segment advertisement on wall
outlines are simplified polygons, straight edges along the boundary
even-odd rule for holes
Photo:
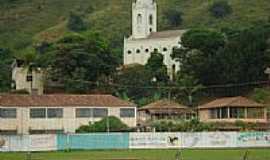
[[[130,133],[129,138],[129,147],[132,148],[136,149],[145,148],[166,148],[167,146],[167,137],[162,133]]]
[[[204,147],[211,148],[215,148],[222,147],[220,148],[235,147],[236,145],[236,140],[235,142],[236,136],[236,132],[210,132],[208,133],[203,133],[203,135],[202,139],[203,139],[205,143]]]
[[[31,151],[50,151],[57,150],[56,137],[56,135],[31,135],[30,140],[30,144],[29,146]]]
[[[238,133],[237,136],[237,146],[240,147],[270,147],[270,133],[268,132],[248,132],[244,133]]]
[[[182,138],[181,133],[130,133],[129,140],[130,148],[138,149],[149,148],[178,148],[182,146]]]

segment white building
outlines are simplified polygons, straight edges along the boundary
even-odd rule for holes
[[[22,61],[17,60],[13,62],[12,69],[12,80],[13,82],[11,87],[17,91],[26,91],[31,94],[36,94],[40,95],[43,94],[44,90],[44,74],[42,70],[38,68],[34,70],[32,70],[28,67],[24,66]]]
[[[2,95],[0,98],[0,134],[34,134],[57,133],[74,133],[81,126],[98,121],[107,116],[114,116],[119,118],[130,127],[136,127],[137,112],[135,104],[125,101],[110,95],[42,95],[40,96],[36,95],[32,96],[26,95]]]
[[[124,38],[124,65],[137,64],[135,63],[145,65],[150,57],[152,51],[157,51],[164,55],[164,63],[168,69],[168,74],[171,75],[180,69],[179,67],[179,63],[173,60],[171,57],[172,52],[174,47],[180,47],[180,41],[181,37],[186,30],[171,30],[167,31],[157,32],[157,5],[155,0],[135,0],[132,5],[132,35],[128,38]]]

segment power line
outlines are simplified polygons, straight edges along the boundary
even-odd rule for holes
[[[89,81],[79,80],[74,80],[72,81],[78,82],[82,82],[95,85],[98,86],[108,86],[122,88],[129,88],[146,89],[169,89],[167,90],[176,89],[192,89],[195,87],[188,87],[172,85],[170,86],[166,85],[168,86],[142,86],[126,85],[115,83],[105,83]],[[227,84],[219,85],[215,85],[203,86],[202,89],[207,89],[224,88],[241,87],[249,86],[260,85],[264,85],[269,83],[269,81],[252,81],[254,82],[236,83]]]

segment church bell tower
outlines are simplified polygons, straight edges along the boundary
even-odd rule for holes
[[[135,0],[132,5],[132,37],[135,39],[147,38],[151,33],[152,32],[157,32],[157,5],[155,1],[156,0]]]

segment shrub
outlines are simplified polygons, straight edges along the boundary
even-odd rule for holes
[[[129,131],[130,129],[127,125],[122,122],[119,118],[113,116],[109,116],[104,118],[100,121],[93,123],[94,124],[89,123],[89,125],[84,125],[80,127],[76,130],[76,133],[83,133],[100,132],[106,132],[109,126],[109,131],[112,132],[125,131]]]
[[[73,31],[77,32],[86,30],[86,28],[87,28],[85,23],[83,19],[82,19],[80,15],[73,12],[71,12],[69,17],[67,26],[69,30],[70,29],[72,31]]]
[[[218,0],[220,1],[215,1],[209,9],[209,10],[214,17],[219,18],[223,18],[232,13],[232,8],[228,2],[229,1],[223,0]]]

